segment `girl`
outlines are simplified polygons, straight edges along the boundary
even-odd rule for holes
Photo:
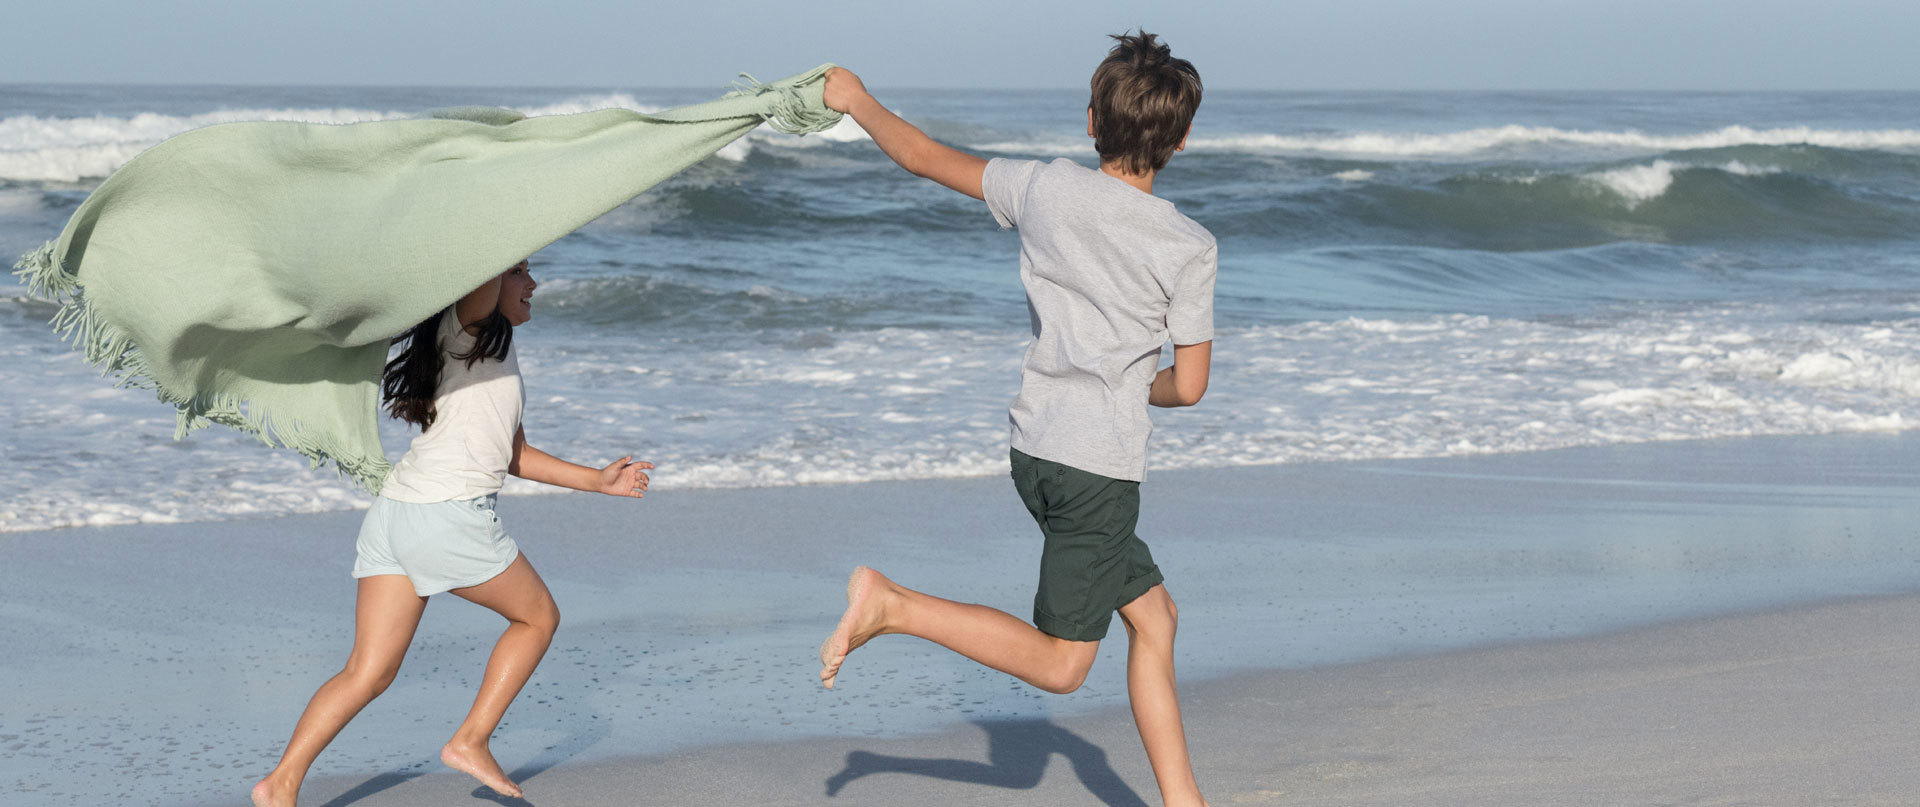
[[[493,649],[473,708],[441,752],[441,761],[508,797],[523,795],[489,753],[490,735],[545,653],[559,621],[558,610],[544,582],[504,530],[493,508],[505,474],[568,488],[640,498],[648,487],[650,463],[621,459],[597,469],[566,462],[529,445],[520,426],[524,395],[513,345],[513,328],[529,320],[535,283],[524,260],[403,335],[408,344],[386,367],[381,388],[391,415],[424,428],[386,480],[362,524],[353,574],[358,580],[354,646],[343,670],[322,685],[308,704],[277,767],[251,791],[255,807],[292,807],[312,761],[350,720],[393,681],[430,595],[447,591],[498,612],[509,624]]]

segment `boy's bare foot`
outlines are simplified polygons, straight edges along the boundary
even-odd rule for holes
[[[270,776],[257,783],[250,793],[250,799],[253,807],[295,807],[297,793],[286,792],[283,788],[277,787]]]
[[[883,622],[881,604],[880,589],[887,582],[883,575],[866,567],[857,567],[850,577],[847,590],[848,607],[835,630],[820,647],[820,658],[823,665],[820,676],[825,687],[832,690],[839,670],[850,652],[863,645],[878,633]]]
[[[462,745],[450,740],[442,749],[441,760],[448,767],[472,776],[482,784],[505,796],[519,798],[523,796],[523,791],[508,778],[485,746],[476,747]]]

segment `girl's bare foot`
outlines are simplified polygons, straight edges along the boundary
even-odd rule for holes
[[[276,785],[272,778],[268,777],[257,783],[250,793],[250,799],[253,807],[295,807],[297,793]]]
[[[849,653],[862,645],[879,633],[884,622],[880,593],[887,580],[877,572],[866,567],[857,567],[850,577],[847,590],[848,607],[835,630],[820,647],[820,658],[823,665],[820,676],[825,687],[832,690],[839,670]]]
[[[523,797],[523,791],[508,778],[485,746],[472,746],[461,744],[457,740],[448,742],[442,749],[441,758],[444,764],[453,769],[467,774],[501,795],[516,798]]]

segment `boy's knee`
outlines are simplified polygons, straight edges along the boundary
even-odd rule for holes
[[[1170,641],[1177,630],[1178,610],[1172,598],[1161,589],[1157,588],[1123,609],[1122,614],[1130,628],[1136,633],[1149,638]]]
[[[1096,655],[1098,643],[1059,640],[1059,660],[1040,679],[1032,682],[1041,690],[1054,694],[1069,694],[1077,690],[1084,684]]]
[[[1042,681],[1036,683],[1043,690],[1052,694],[1070,694],[1081,688],[1089,672],[1090,667],[1074,665],[1060,668],[1053,671]]]

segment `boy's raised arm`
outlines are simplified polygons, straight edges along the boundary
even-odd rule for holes
[[[893,114],[870,95],[857,75],[843,68],[835,67],[827,73],[823,99],[828,107],[852,116],[886,154],[905,170],[977,199],[983,199],[982,178],[988,160],[952,148],[933,140],[916,127]]]

